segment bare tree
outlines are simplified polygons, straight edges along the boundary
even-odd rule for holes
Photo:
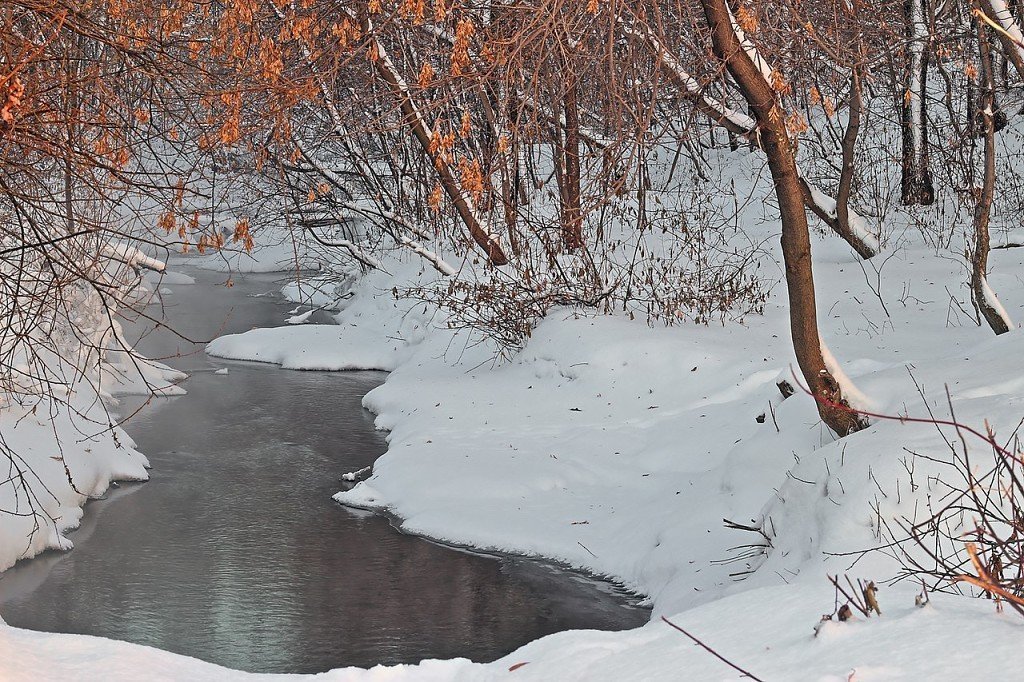
[[[766,154],[774,183],[782,225],[782,245],[789,301],[790,322],[794,349],[801,372],[816,401],[822,421],[842,437],[865,427],[865,421],[854,412],[842,407],[847,404],[841,387],[825,363],[818,329],[809,236],[802,189],[785,113],[771,84],[773,72],[742,33],[725,0],[702,0],[715,54],[729,71],[757,119],[757,129],[761,147]]]
[[[981,187],[974,190],[976,194],[973,224],[974,232],[974,246],[970,255],[971,273],[970,283],[974,304],[996,335],[1009,331],[1013,326],[1008,314],[989,285],[987,279],[987,265],[990,248],[989,224],[996,183],[995,116],[995,85],[992,54],[986,26],[978,17],[975,23],[980,58],[978,110],[977,117],[983,127],[983,174]]]

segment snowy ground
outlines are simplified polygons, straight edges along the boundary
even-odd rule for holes
[[[510,363],[492,363],[488,346],[460,344],[423,306],[395,301],[383,274],[365,278],[334,326],[298,325],[220,338],[208,348],[213,355],[264,360],[295,368],[375,367],[393,370],[387,382],[365,398],[391,443],[370,480],[337,496],[343,503],[394,512],[407,530],[459,544],[545,556],[610,577],[650,597],[656,619],[643,629],[622,633],[570,632],[548,637],[487,666],[460,661],[328,673],[324,679],[655,679],[686,675],[687,679],[739,679],[739,675],[657,618],[665,614],[731,660],[764,679],[851,680],[958,679],[979,675],[976,652],[982,641],[997,661],[1024,661],[1018,645],[1022,622],[1012,614],[997,614],[990,602],[936,595],[924,609],[914,607],[915,587],[882,588],[882,618],[828,624],[816,638],[812,627],[836,606],[828,572],[881,581],[894,576],[896,565],[879,553],[860,560],[826,554],[872,547],[878,542],[875,503],[888,520],[913,511],[929,493],[929,465],[903,449],[942,458],[945,446],[934,427],[885,422],[837,443],[820,426],[810,399],[799,394],[782,402],[775,381],[790,377],[793,360],[778,289],[764,317],[749,317],[744,325],[655,328],[618,316],[586,316],[564,311],[542,322],[525,349]],[[882,266],[880,301],[871,264],[863,268],[832,240],[818,243],[821,324],[830,347],[878,411],[919,415],[926,411],[915,380],[939,414],[944,412],[944,384],[949,386],[958,418],[974,425],[988,419],[1004,437],[1017,425],[1024,389],[1017,357],[1018,331],[996,339],[958,310],[969,308],[960,264],[925,247],[903,247]],[[248,675],[126,644],[64,635],[39,636],[6,629],[0,639],[28,680],[42,672],[55,678],[103,670],[105,679],[130,679],[139,660],[168,679],[237,679]],[[1024,318],[1024,287],[1017,278],[1024,252],[1014,249],[994,252],[992,282],[1013,317]],[[723,519],[765,525],[773,544],[758,556],[740,558],[735,547],[756,541],[752,534],[723,528]],[[745,581],[730,575],[756,569]]]
[[[776,680],[868,680],[959,679],[995,675],[1024,664],[1019,642],[1024,621],[1012,613],[997,614],[989,601],[937,595],[922,609],[914,605],[916,585],[882,588],[882,617],[827,624],[815,638],[813,627],[837,606],[827,573],[883,582],[898,570],[886,555],[834,556],[879,544],[879,521],[914,515],[928,500],[949,450],[936,427],[884,422],[837,442],[820,426],[812,401],[801,393],[783,401],[775,381],[792,378],[793,360],[782,286],[775,288],[764,315],[723,326],[651,327],[620,315],[598,316],[559,310],[547,317],[512,362],[494,362],[494,348],[451,333],[435,311],[391,296],[393,285],[436,276],[414,264],[397,263],[360,281],[350,299],[287,289],[300,302],[341,307],[337,326],[293,325],[220,338],[207,348],[211,355],[276,363],[294,369],[392,369],[388,381],[365,398],[391,445],[369,480],[337,495],[341,503],[394,513],[406,530],[457,544],[551,558],[613,579],[649,597],[656,618],[645,628],[623,633],[569,632],[544,638],[490,665],[457,660],[324,674],[330,680],[649,679],[740,679],[737,673],[658,619],[664,614],[758,678]],[[979,427],[987,418],[1002,438],[1008,438],[1024,412],[1024,381],[1019,362],[1019,330],[997,338],[971,321],[964,266],[947,251],[938,253],[912,239],[864,265],[833,237],[815,243],[819,317],[824,339],[876,412],[947,416],[946,385],[959,420]],[[136,679],[141,665],[150,679],[241,679],[253,676],[133,645],[73,635],[41,635],[0,626],[0,658],[10,679]],[[993,251],[990,280],[1013,319],[1024,319],[1024,248]],[[726,529],[723,520],[763,526],[770,542],[751,553],[736,548],[760,541],[755,533]]]

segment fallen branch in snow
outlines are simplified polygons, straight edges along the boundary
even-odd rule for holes
[[[674,623],[666,617],[662,615],[661,620],[676,630],[682,633],[696,644],[739,673],[744,677],[760,682],[765,682],[762,679],[742,668],[729,660],[678,625]]]
[[[355,471],[346,473],[342,475],[341,479],[346,482],[360,482],[369,478],[373,472],[373,468],[372,464]]]
[[[838,576],[827,576],[829,580],[835,588],[838,594],[842,594],[847,599],[847,606],[852,606],[858,610],[865,618],[870,617],[871,613],[869,606],[861,601],[857,596],[857,592],[854,588],[848,576],[845,576],[847,581],[850,585],[852,594],[847,592],[839,583]]]
[[[709,563],[716,565],[725,565],[738,562],[747,562],[748,570],[729,573],[730,578],[737,580],[743,580],[755,571],[757,567],[751,567],[750,560],[766,557],[773,546],[772,537],[765,528],[765,523],[771,523],[771,517],[761,519],[761,523],[756,525],[750,525],[738,523],[725,518],[722,519],[724,527],[728,529],[754,533],[760,536],[761,540],[756,542],[738,545],[728,549],[733,555],[724,559],[713,560]]]

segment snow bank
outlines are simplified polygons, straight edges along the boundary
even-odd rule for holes
[[[216,357],[274,363],[288,369],[321,370],[339,370],[362,369],[393,370],[409,357],[412,348],[419,344],[432,329],[431,318],[422,305],[396,301],[391,292],[393,281],[389,275],[377,272],[368,275],[351,295],[335,295],[334,300],[340,304],[344,301],[344,309],[337,317],[337,325],[298,325],[275,328],[256,329],[244,333],[219,337],[207,346],[206,353]],[[309,289],[290,282],[285,288],[286,295],[293,300],[306,301],[316,298]],[[418,277],[423,271],[406,266],[410,277]]]
[[[923,608],[914,606],[914,594],[905,590],[883,590],[879,596],[884,617],[825,624],[816,637],[813,631],[823,612],[832,611],[834,600],[830,590],[822,586],[780,586],[749,591],[676,615],[671,619],[726,658],[762,679],[799,681],[918,680],[999,678],[1024,663],[1019,644],[1024,626],[1017,618],[993,616],[991,604],[939,595]],[[720,680],[746,679],[663,622],[656,620],[645,627],[627,632],[569,631],[542,638],[491,664],[480,664],[461,659],[366,669],[337,669],[314,677],[325,682],[442,681],[475,682],[510,679],[519,681],[586,680],[594,682],[661,679]],[[4,626],[0,621],[0,654],[7,682],[33,682],[43,675],[48,679],[103,679],[112,682],[135,682],[143,669],[147,680],[202,680],[214,682],[297,679],[302,676],[248,674],[143,646],[79,635],[39,633]],[[979,648],[1006,654],[978,657]]]
[[[72,405],[80,414],[52,401],[40,401],[31,408],[7,407],[0,416],[0,428],[5,446],[16,455],[13,465],[29,478],[32,495],[26,495],[24,486],[0,485],[0,510],[7,512],[0,516],[0,570],[7,569],[20,559],[30,558],[47,549],[70,549],[73,543],[62,534],[79,526],[83,512],[82,507],[88,499],[102,495],[113,480],[148,480],[147,459],[134,449],[132,440],[119,428],[110,426],[110,420],[102,406],[93,399],[85,395],[72,398]]]
[[[162,364],[137,356],[125,339],[120,323],[114,319],[116,307],[105,308],[88,287],[82,287],[77,297],[67,300],[68,317],[55,316],[55,333],[32,348],[13,346],[15,354],[23,353],[27,359],[17,370],[33,380],[16,382],[17,392],[0,393],[0,459],[7,471],[0,479],[0,572],[22,559],[30,558],[47,549],[69,549],[73,544],[63,534],[79,525],[86,500],[103,495],[113,480],[147,481],[148,462],[107,409],[117,404],[116,395],[177,395],[185,393],[177,384],[185,375]],[[117,263],[164,272],[164,263],[147,257],[134,247],[118,244],[110,246],[105,253]],[[138,280],[121,280],[116,266],[110,266],[110,282],[121,285],[122,297],[130,297]]]
[[[370,369],[391,370],[397,366],[403,344],[399,342],[380,342],[380,337],[365,329],[357,326],[305,325],[297,327],[258,329],[243,333],[220,337],[208,345],[206,352],[213,357],[250,360],[278,364],[287,369],[320,370],[347,370]],[[339,354],[336,348],[347,348],[347,352]]]

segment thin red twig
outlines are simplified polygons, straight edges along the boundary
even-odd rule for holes
[[[967,425],[951,420],[947,420],[930,417],[926,418],[903,416],[896,416],[872,412],[856,408],[846,404],[833,401],[823,396],[816,395],[800,381],[795,372],[791,369],[795,382],[803,392],[813,397],[817,401],[829,407],[875,419],[894,421],[905,423],[915,423],[935,425],[944,425],[965,431],[988,443],[1003,457],[1013,458],[1012,454],[998,443],[992,434],[986,435]]]

